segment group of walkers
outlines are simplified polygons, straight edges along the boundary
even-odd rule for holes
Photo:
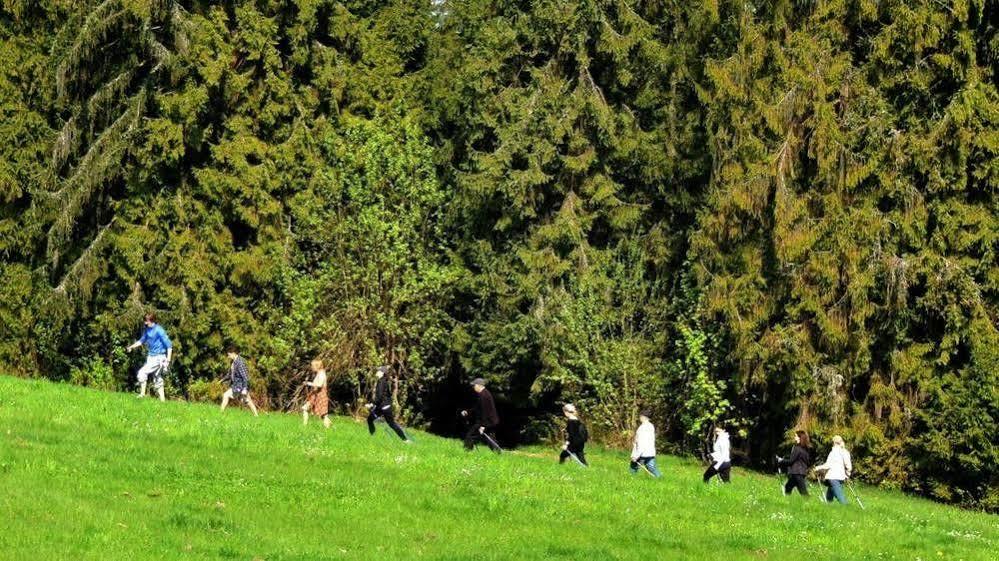
[[[145,396],[150,378],[161,402],[165,400],[163,377],[168,370],[172,354],[172,344],[164,329],[157,323],[155,314],[150,313],[145,316],[145,328],[141,337],[128,347],[129,351],[144,345],[148,351],[146,361],[137,373],[140,398]],[[477,398],[473,410],[461,410],[461,416],[470,423],[464,439],[465,450],[473,450],[477,443],[483,443],[496,453],[503,451],[496,440],[495,431],[500,422],[494,398],[481,377],[470,382]],[[787,457],[776,456],[778,478],[782,475],[782,468],[786,468],[787,480],[781,484],[784,495],[790,495],[796,488],[802,496],[809,496],[807,475],[811,464],[811,448],[809,436],[804,430],[797,430],[794,438],[795,443]],[[841,436],[836,435],[825,463],[814,468],[817,473],[824,473],[824,482],[827,487],[824,500],[830,502],[834,499],[843,504],[848,504],[844,488],[852,472],[851,457]],[[389,371],[388,366],[379,366],[373,371],[376,380],[372,402],[365,404],[368,410],[367,423],[370,435],[376,432],[376,422],[381,419],[407,445],[413,442],[394,418],[392,389],[386,375]],[[629,468],[633,475],[643,470],[655,479],[662,476],[656,462],[656,435],[649,411],[640,411],[639,424],[634,435]],[[311,360],[312,378],[305,382],[306,396],[301,410],[304,425],[308,423],[310,414],[321,419],[324,427],[331,428],[329,415],[328,378],[322,359]],[[560,464],[571,458],[582,467],[589,467],[584,450],[589,434],[574,404],[565,404],[562,409],[566,422],[565,439],[558,458]],[[227,379],[230,387],[222,395],[221,411],[234,397],[244,401],[256,417],[258,412],[249,392],[249,373],[247,364],[234,345],[226,349],[230,365]],[[703,476],[703,483],[709,483],[716,475],[723,484],[731,481],[731,447],[729,434],[721,427],[716,427],[709,465]]]
[[[844,488],[852,473],[852,459],[843,439],[839,434],[832,438],[833,445],[824,463],[814,468],[817,473],[823,473],[823,481],[827,488],[824,497],[825,501],[830,502],[834,499],[843,504],[848,504]],[[801,496],[809,496],[807,477],[811,463],[811,447],[809,435],[804,430],[797,430],[795,436],[795,443],[788,457],[776,456],[779,478],[781,467],[787,467],[787,480],[784,486],[784,495],[791,494],[796,488]]]

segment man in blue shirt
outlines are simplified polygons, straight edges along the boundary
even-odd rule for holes
[[[140,339],[126,349],[130,351],[143,345],[147,347],[147,358],[145,364],[137,371],[137,378],[140,385],[140,391],[138,397],[145,397],[148,377],[153,375],[153,386],[157,391],[160,401],[165,401],[163,382],[163,375],[169,367],[172,356],[172,344],[164,329],[156,323],[156,316],[152,313],[147,313],[144,321],[145,329]]]

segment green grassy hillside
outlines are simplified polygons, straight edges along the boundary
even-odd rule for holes
[[[892,493],[861,489],[867,510],[779,496],[777,479],[736,469],[731,486],[702,485],[697,464],[672,457],[659,457],[665,478],[629,477],[625,453],[593,450],[591,469],[556,464],[551,449],[495,455],[484,449],[465,454],[458,442],[418,433],[412,447],[378,433],[372,438],[361,423],[337,418],[330,432],[317,424],[304,427],[296,416],[270,413],[256,420],[244,410],[219,411],[214,406],[156,402],[49,383],[0,377],[0,560],[71,559],[261,559],[265,560],[370,559],[500,560],[551,559],[710,559],[714,560],[937,559],[995,560],[999,546],[999,517],[959,510]]]

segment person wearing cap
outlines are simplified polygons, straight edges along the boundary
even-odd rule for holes
[[[466,435],[464,445],[467,450],[474,449],[476,441],[484,441],[495,452],[501,451],[493,438],[488,437],[487,431],[491,431],[500,423],[494,400],[491,394],[485,386],[486,382],[481,378],[477,378],[472,381],[472,385],[478,397],[474,410],[474,421]],[[470,412],[464,409],[461,413],[463,417],[468,417]]]
[[[585,426],[578,417],[577,410],[573,404],[568,403],[563,406],[563,413],[567,420],[566,425],[566,439],[559,457],[559,464],[563,463],[569,458],[573,456],[584,466],[588,466],[585,456],[584,448],[585,444],[588,439],[588,432]]]
[[[391,390],[388,380],[385,376],[389,369],[387,366],[380,366],[374,371],[377,381],[375,389],[374,402],[366,404],[369,411],[367,422],[370,434],[375,434],[375,421],[380,417],[384,419],[386,423],[404,442],[409,443],[411,442],[403,430],[397,423],[394,418],[393,411],[393,403]]]
[[[650,475],[657,478],[662,476],[657,467],[655,457],[656,453],[655,436],[655,427],[650,421],[649,413],[644,411],[639,414],[640,425],[636,431],[634,441],[631,457],[630,470],[632,474],[637,473],[640,466],[644,466]]]

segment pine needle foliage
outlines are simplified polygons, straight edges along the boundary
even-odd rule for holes
[[[999,458],[991,429],[999,419],[999,34],[994,0],[655,1],[615,0],[316,0],[207,2],[172,0],[6,0],[0,6],[0,365],[5,371],[63,379],[99,363],[123,383],[132,377],[136,358],[113,351],[135,338],[143,311],[157,311],[178,345],[171,393],[178,396],[220,374],[224,345],[236,342],[251,359],[259,401],[275,409],[293,407],[310,358],[330,360],[335,401],[350,410],[370,389],[370,366],[391,363],[402,410],[409,419],[446,433],[458,429],[452,412],[469,376],[486,376],[497,392],[510,441],[539,441],[555,435],[560,403],[577,402],[598,438],[614,445],[633,430],[639,407],[653,410],[666,448],[697,454],[714,425],[729,425],[741,462],[763,467],[796,427],[813,431],[821,454],[837,432],[851,443],[861,478],[959,504],[999,510]]]

